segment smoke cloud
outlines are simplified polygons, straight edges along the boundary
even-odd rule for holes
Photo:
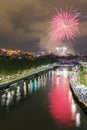
[[[79,48],[83,46],[83,48],[87,46],[86,44],[87,42],[87,20],[86,16],[87,10],[87,1],[85,0],[44,0],[46,1],[40,0],[0,0],[0,48],[10,48],[15,49],[15,48],[19,49],[35,51],[42,50],[49,50],[54,51],[57,45],[57,42],[56,44],[52,43],[49,43],[49,40],[47,36],[48,23],[55,12],[61,8],[64,9],[73,7],[73,9],[75,9],[82,14],[81,16],[80,29],[80,33],[78,37],[74,43],[74,48],[76,49],[79,47]],[[83,19],[83,13],[85,17]]]

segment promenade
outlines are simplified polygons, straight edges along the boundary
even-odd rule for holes
[[[18,74],[13,75],[13,76],[8,78],[1,81],[0,82],[0,89],[1,89],[5,88],[3,87],[9,85],[18,81],[21,80],[26,79],[24,78],[29,77],[42,72],[48,70],[52,69],[54,66],[46,65],[48,66],[43,66],[35,68],[36,69],[25,70],[20,74],[16,75]]]

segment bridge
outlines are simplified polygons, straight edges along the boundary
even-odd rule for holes
[[[69,66],[74,67],[72,66],[77,66],[77,64],[73,63],[55,63],[52,65],[57,66]]]

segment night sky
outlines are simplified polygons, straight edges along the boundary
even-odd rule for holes
[[[61,7],[63,11],[64,10],[67,8],[70,8],[77,9],[77,12],[79,12],[81,16],[80,21],[79,29],[80,33],[79,34],[72,43],[72,44],[74,48],[77,52],[87,52],[87,0],[0,0],[0,48],[7,48],[18,49],[34,51],[45,50],[43,49],[51,50],[51,51],[55,49],[56,45],[53,43],[50,44],[47,40],[47,37],[48,23],[50,20],[53,14],[55,14],[56,10],[59,10]]]

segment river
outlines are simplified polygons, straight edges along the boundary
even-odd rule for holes
[[[7,89],[3,92],[0,92],[0,130],[29,130],[27,129],[34,130],[83,130],[81,129],[86,130],[87,128],[87,116],[82,110],[78,104],[74,99],[71,92],[69,84],[69,76],[70,72],[65,68],[61,68],[63,69],[56,69],[43,74],[38,76],[31,79],[30,78],[25,80],[23,80],[10,86],[11,87]]]

